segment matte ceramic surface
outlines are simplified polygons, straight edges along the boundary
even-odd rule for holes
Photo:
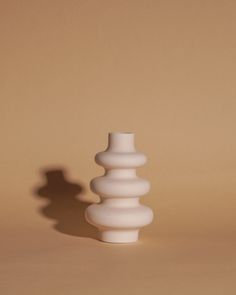
[[[102,241],[114,243],[128,243],[138,241],[139,231],[140,228],[151,223],[153,217],[153,213],[151,209],[139,203],[139,197],[147,193],[150,189],[150,185],[148,181],[141,178],[136,175],[136,168],[146,163],[146,157],[143,153],[136,152],[134,145],[134,133],[109,133],[108,144],[108,148],[104,151],[96,154],[95,159],[96,163],[104,167],[105,171],[104,175],[93,179],[90,184],[91,190],[100,196],[101,202],[97,204],[90,205],[87,209],[85,214],[88,222],[98,228],[99,232],[99,237]]]

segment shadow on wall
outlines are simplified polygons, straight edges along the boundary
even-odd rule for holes
[[[47,182],[43,186],[36,188],[34,191],[35,196],[46,199],[50,202],[39,210],[41,214],[45,217],[49,219],[55,220],[53,227],[57,231],[68,235],[80,237],[96,238],[96,229],[92,226],[86,222],[84,215],[85,210],[91,203],[86,202],[79,199],[84,192],[84,188],[78,183],[72,183],[66,179],[66,174],[64,169],[53,169],[49,170],[42,170],[43,176]]]

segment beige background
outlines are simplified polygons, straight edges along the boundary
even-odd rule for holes
[[[70,294],[127,294],[131,295],[148,294],[175,295],[194,294],[236,294],[236,247],[236,153],[236,90],[235,86],[236,70],[236,1],[163,1],[16,1],[6,0],[0,2],[1,63],[0,116],[1,151],[0,155],[1,237],[1,294],[7,295]],[[95,152],[105,149],[108,131],[135,131],[137,149],[146,153],[149,158],[149,164],[139,170],[139,174],[151,181],[152,191],[141,201],[153,208],[155,215],[154,223],[142,230],[140,242],[134,245],[113,245],[101,243],[94,238],[94,232],[83,220],[83,211],[86,206],[81,200],[97,201],[97,197],[89,191],[89,180],[102,173],[102,169],[95,165],[93,159]],[[46,172],[50,172],[51,177],[46,187]]]

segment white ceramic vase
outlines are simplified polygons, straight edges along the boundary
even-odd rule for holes
[[[99,239],[105,242],[118,243],[128,243],[137,241],[140,228],[150,223],[153,218],[153,213],[151,209],[139,203],[139,197],[147,193],[150,189],[150,185],[148,181],[138,177],[136,174],[136,168],[146,163],[146,156],[142,153],[136,152],[134,145],[134,133],[109,133],[108,144],[108,148],[104,151],[96,154],[95,159],[96,163],[104,167],[105,171],[104,175],[93,179],[90,184],[91,190],[100,196],[101,202],[97,204],[93,204],[88,207],[85,213],[86,218],[88,222],[98,228],[99,232]]]

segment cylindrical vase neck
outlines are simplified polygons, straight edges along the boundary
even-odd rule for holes
[[[135,152],[134,141],[134,133],[120,133],[117,132],[113,133],[109,133],[108,140],[108,146],[107,150],[114,152]]]

